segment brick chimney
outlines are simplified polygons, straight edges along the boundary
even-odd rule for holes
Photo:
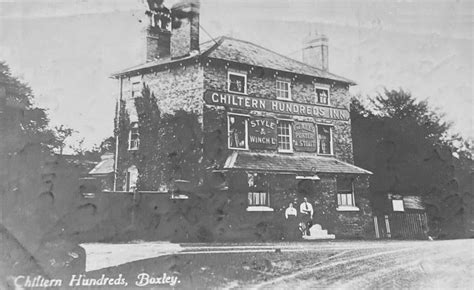
[[[303,57],[303,62],[307,64],[320,69],[324,71],[328,71],[328,39],[324,34],[310,34],[303,43],[303,49],[302,53]]]
[[[157,59],[166,57],[170,55],[170,44],[171,32],[166,30],[162,30],[158,28],[154,27],[148,27],[146,33],[146,62],[157,60]]]
[[[199,52],[199,11],[200,5],[199,0],[182,0],[172,6],[171,11],[172,18],[171,31],[171,45],[170,50],[172,59],[176,59],[188,56]]]
[[[171,33],[170,29],[171,15],[169,9],[163,5],[163,0],[146,0],[146,14],[149,18],[150,22],[146,30],[146,61],[148,62],[169,56],[170,54],[170,45]]]

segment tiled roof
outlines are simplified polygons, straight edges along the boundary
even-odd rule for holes
[[[223,169],[248,170],[283,172],[301,172],[324,173],[336,173],[359,174],[373,174],[371,172],[350,164],[343,162],[332,157],[328,157],[304,155],[290,155],[263,153],[239,152],[233,152],[227,159]]]
[[[88,173],[91,175],[100,175],[109,174],[114,172],[114,155],[112,154],[106,154],[102,156],[102,160]]]
[[[111,76],[113,77],[117,77],[121,75],[128,74],[142,70],[160,66],[163,65],[175,63],[178,63],[182,61],[191,59],[197,57],[195,56],[190,56],[174,60],[173,61],[169,55],[168,57],[162,58],[155,61],[148,62],[128,68],[118,72],[112,74]]]
[[[114,77],[125,74],[157,66],[179,62],[201,56],[232,62],[267,68],[275,70],[316,77],[339,81],[355,86],[355,82],[346,78],[327,72],[293,59],[253,43],[224,36],[216,40],[205,42],[200,45],[200,55],[192,56],[174,60],[168,57],[129,68],[120,72],[113,74]]]
[[[214,46],[208,54],[208,57],[218,59],[240,63],[282,71],[299,74],[323,78],[339,81],[351,84],[355,84],[353,81],[319,69],[275,52],[261,46],[249,42],[228,37],[222,37],[217,41],[218,45]]]
[[[421,196],[404,196],[403,198],[404,206],[406,209],[425,210],[425,207],[422,200]]]

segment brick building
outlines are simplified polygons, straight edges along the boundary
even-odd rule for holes
[[[307,197],[314,209],[313,222],[340,238],[373,236],[373,228],[368,196],[368,181],[370,172],[353,165],[351,126],[349,111],[349,87],[356,83],[343,77],[328,72],[328,39],[323,36],[312,36],[304,45],[302,63],[252,43],[228,37],[220,37],[214,40],[199,44],[199,2],[185,1],[176,4],[169,10],[162,6],[149,9],[150,25],[146,33],[147,50],[145,63],[114,74],[119,84],[119,98],[127,117],[124,123],[119,109],[117,115],[115,169],[115,190],[133,191],[141,174],[139,166],[134,163],[134,156],[143,149],[139,140],[144,138],[134,99],[140,96],[144,84],[150,88],[162,113],[171,114],[179,110],[196,113],[203,133],[203,157],[212,165],[208,170],[209,175],[217,176],[223,180],[222,194],[227,194],[233,207],[231,214],[239,216],[234,223],[255,225],[280,223],[290,202],[298,209],[303,197]],[[145,189],[159,191],[168,186],[164,184]]]

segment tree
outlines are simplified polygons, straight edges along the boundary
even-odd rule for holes
[[[49,120],[44,109],[34,106],[32,102],[33,96],[31,88],[11,75],[8,65],[4,62],[0,62],[0,132],[2,135],[2,142],[0,142],[0,154],[10,154],[31,145],[38,145],[43,149],[50,148],[55,140],[53,132],[48,128]]]
[[[97,149],[100,154],[108,153],[116,151],[115,150],[115,144],[116,142],[114,137],[112,136],[105,138],[99,145]]]
[[[374,172],[371,182],[371,192],[377,196],[389,193],[405,195],[422,195],[427,204],[433,232],[438,235],[455,235],[455,233],[446,233],[451,229],[461,230],[455,225],[467,208],[463,200],[473,193],[460,190],[465,187],[460,184],[459,175],[464,175],[466,168],[461,166],[453,154],[457,149],[453,144],[454,138],[450,137],[448,131],[450,125],[443,120],[443,115],[431,109],[426,101],[418,101],[412,97],[411,93],[401,90],[386,90],[370,100],[368,105],[363,105],[359,99],[353,99],[351,107],[352,131],[353,138],[355,163]]]
[[[61,124],[60,126],[55,126],[54,129],[55,137],[56,135],[55,142],[55,148],[59,151],[59,155],[63,155],[63,151],[66,145],[66,139],[67,139],[73,135],[76,131],[73,129]]]
[[[42,246],[42,242],[47,232],[51,233],[57,223],[82,201],[79,192],[79,180],[80,172],[76,167],[72,166],[63,158],[59,157],[52,153],[52,149],[61,141],[57,139],[53,131],[49,126],[49,120],[45,109],[35,106],[33,93],[30,87],[12,75],[6,63],[0,61],[0,165],[0,219],[2,227],[18,240],[27,251],[33,253]],[[0,259],[9,259],[2,253]]]

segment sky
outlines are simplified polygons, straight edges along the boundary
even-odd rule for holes
[[[296,59],[301,60],[302,41],[308,33],[316,31],[329,37],[329,71],[356,81],[357,85],[351,88],[351,93],[365,98],[387,89],[403,88],[420,100],[427,99],[433,107],[446,114],[446,120],[453,123],[453,133],[459,133],[465,137],[473,137],[473,51],[474,1],[382,1],[292,0],[201,0],[200,24],[205,30],[200,32],[201,42],[224,34],[250,41]],[[78,131],[70,141],[71,145],[83,137],[87,148],[113,134],[113,121],[118,85],[110,76],[113,72],[144,62],[144,26],[147,21],[142,0],[0,0],[0,59],[8,63],[13,73],[32,87],[37,105],[48,110],[52,126],[64,124]],[[165,5],[170,6],[176,1],[165,0]]]

